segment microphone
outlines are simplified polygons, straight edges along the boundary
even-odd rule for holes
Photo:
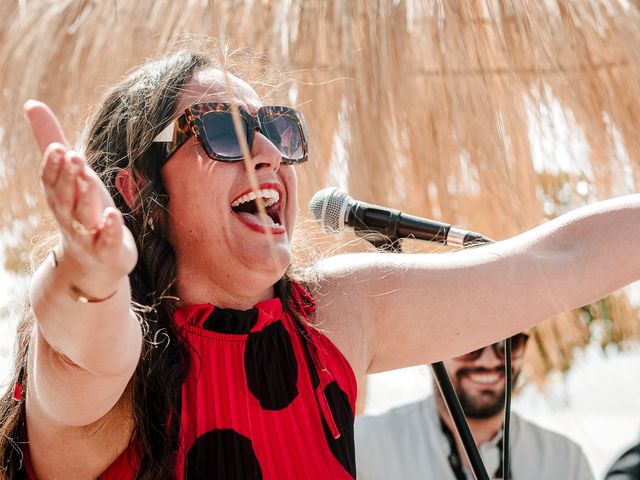
[[[450,246],[463,247],[493,242],[488,238],[478,233],[461,229],[452,225],[403,213],[398,210],[371,204],[353,199],[342,190],[336,187],[328,187],[315,193],[309,203],[309,209],[322,228],[327,232],[338,232],[350,227],[360,236],[377,234],[381,241],[388,241],[393,242],[402,238],[411,238]]]

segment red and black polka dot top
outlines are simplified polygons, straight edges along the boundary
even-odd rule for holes
[[[335,480],[356,478],[353,426],[357,385],[353,371],[345,358],[327,337],[303,323],[316,308],[312,298],[300,285],[293,283],[291,301],[302,322],[295,319],[283,307],[280,298],[270,299],[247,311],[220,309],[208,304],[187,306],[176,311],[174,317],[193,353],[191,370],[183,387],[182,402],[181,443],[184,447],[178,452],[177,479],[202,479]],[[137,463],[131,445],[100,478],[106,480],[135,478]]]

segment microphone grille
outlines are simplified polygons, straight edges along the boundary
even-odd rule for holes
[[[329,187],[319,191],[314,194],[309,203],[309,209],[320,226],[327,232],[332,232],[339,231],[345,228],[344,222],[346,209],[349,203],[350,197],[342,190],[336,187]]]

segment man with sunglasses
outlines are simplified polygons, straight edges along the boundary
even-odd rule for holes
[[[464,480],[473,478],[449,413],[434,383],[435,394],[421,401],[394,409],[380,416],[365,416],[356,420],[356,451],[358,478],[362,480],[401,478],[405,480],[417,479]],[[462,406],[490,478],[502,478],[502,432],[505,397],[504,342],[499,342],[444,362]],[[511,478],[515,480],[593,480],[593,474],[580,448],[567,438],[543,429],[523,419],[516,414],[511,415]],[[512,338],[512,363],[514,384],[522,369],[522,358],[529,335],[521,333]]]
[[[605,476],[605,480],[640,480],[640,442],[627,450],[614,462]]]

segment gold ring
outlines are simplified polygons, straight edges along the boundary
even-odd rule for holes
[[[71,224],[72,229],[77,233],[81,235],[94,235],[98,230],[99,225],[90,229],[86,227],[80,222],[74,219],[72,219]]]

